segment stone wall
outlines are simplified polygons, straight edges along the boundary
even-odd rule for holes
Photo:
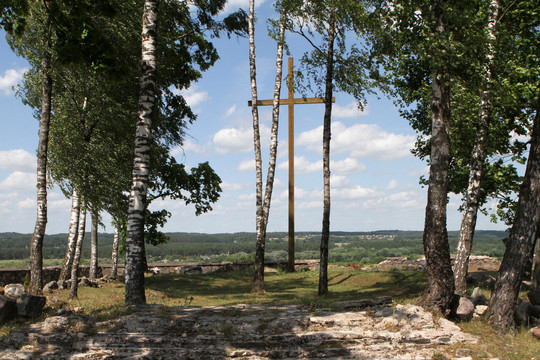
[[[199,273],[203,274],[215,272],[225,272],[242,270],[253,267],[253,262],[240,262],[202,263],[191,262],[189,263],[172,263],[168,264],[158,263],[151,263],[147,265],[150,272],[159,273]],[[27,275],[29,279],[29,269],[0,269],[0,286],[13,283],[24,283]],[[45,283],[58,279],[62,267],[44,267],[43,278]],[[318,260],[300,260],[295,263],[296,270],[308,267],[311,269],[318,265]],[[98,267],[98,275],[107,276],[111,274],[111,264],[105,264]],[[279,262],[267,262],[264,266],[275,268],[286,268],[288,262],[284,261]],[[79,268],[78,277],[89,276],[89,266],[83,266]],[[118,275],[123,275],[125,266],[121,265],[118,268]]]

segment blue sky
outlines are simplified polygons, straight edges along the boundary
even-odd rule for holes
[[[335,93],[336,101],[333,112],[331,154],[332,188],[331,231],[367,231],[391,229],[422,230],[427,193],[418,183],[419,176],[428,172],[426,164],[413,157],[408,150],[414,145],[415,135],[407,121],[401,118],[391,99],[370,96],[365,111],[359,111],[353,98],[347,94]],[[153,206],[166,208],[173,214],[164,231],[220,233],[226,232],[255,231],[255,175],[251,110],[246,103],[251,99],[247,37],[215,40],[221,59],[183,94],[198,116],[198,120],[188,129],[188,135],[182,148],[173,149],[177,160],[190,167],[207,160],[223,180],[221,197],[211,213],[195,216],[194,208],[179,201],[166,200]],[[33,117],[32,110],[21,103],[12,90],[28,66],[26,62],[12,53],[2,33],[0,37],[0,216],[0,232],[10,231],[28,233],[33,231],[36,216],[35,157],[38,140],[38,121]],[[320,231],[322,222],[322,135],[323,105],[295,106],[296,231]],[[266,18],[274,16],[272,1],[266,0],[257,7],[256,46],[259,99],[270,99],[273,93],[276,44],[267,35]],[[281,107],[277,170],[268,231],[287,231],[287,107]],[[48,205],[49,211],[47,234],[67,232],[71,202],[56,187],[49,191]],[[267,169],[271,113],[271,107],[260,107],[263,150],[263,168]],[[448,207],[448,230],[458,230],[461,216],[459,212],[460,198],[452,195]],[[307,42],[292,34],[288,34],[291,56],[300,59],[304,51],[309,50]],[[504,225],[490,223],[488,218],[480,216],[477,229],[505,229]],[[248,0],[232,0],[229,8],[247,8]],[[103,223],[110,224],[110,217],[103,213]],[[288,96],[284,85],[281,97]],[[103,231],[112,232],[110,225]]]

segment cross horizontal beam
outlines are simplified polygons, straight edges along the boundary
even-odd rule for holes
[[[279,103],[280,105],[301,104],[311,104],[324,103],[324,98],[300,98],[290,99],[284,98],[286,99],[280,99]],[[258,100],[257,103],[258,106],[272,106],[273,104],[273,100]],[[248,101],[248,106],[252,106],[252,101]],[[335,97],[332,98],[332,103],[335,103]]]

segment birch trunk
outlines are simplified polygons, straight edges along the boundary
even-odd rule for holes
[[[432,129],[430,163],[430,173],[423,239],[423,243],[428,273],[428,284],[422,301],[424,305],[440,312],[445,315],[450,306],[454,293],[454,278],[451,263],[447,231],[447,201],[449,154],[450,100],[450,90],[448,85],[445,81],[443,75],[436,70],[432,70],[431,110],[432,114]],[[435,21],[432,30],[435,35],[439,36],[446,32],[446,23],[444,10],[440,4],[432,2],[432,10]]]
[[[52,79],[50,75],[51,67],[50,55],[45,54],[42,59],[42,99],[40,119],[39,140],[37,155],[37,218],[30,246],[30,275],[29,294],[34,295],[40,295],[42,291],[43,281],[42,266],[43,268],[42,250],[47,221],[47,158],[48,148],[49,126],[51,114],[52,86]],[[51,23],[50,18],[46,19],[46,28],[50,29]],[[46,44],[50,47],[50,33]]]
[[[495,29],[496,29],[499,6],[498,0],[491,0],[489,12],[489,18],[487,27],[489,40],[487,45],[488,50],[483,72],[485,90],[481,91],[480,97],[479,118],[476,139],[472,154],[472,159],[465,208],[459,235],[458,246],[453,268],[455,280],[455,292],[460,295],[465,295],[467,291],[467,283],[468,265],[472,247],[479,205],[481,182],[485,157],[484,149],[487,139],[491,104],[489,90],[492,79],[491,69],[493,64],[494,54],[494,43],[496,39]]]
[[[58,280],[65,282],[70,274],[76,247],[78,226],[79,221],[80,207],[78,195],[74,187],[72,194],[72,208],[71,213],[69,230],[68,237],[68,242],[63,266]]]
[[[115,223],[114,232],[114,234],[112,248],[112,259],[111,278],[116,279],[118,275],[118,260],[119,238],[119,225],[117,220]]]
[[[86,210],[82,203],[80,212],[78,228],[77,240],[75,253],[71,270],[71,278],[70,299],[77,298],[78,294],[78,271],[80,263],[81,256],[83,243],[85,235],[86,221]]]
[[[97,277],[98,267],[98,229],[99,219],[97,214],[93,212],[91,216],[92,217],[91,228],[91,254],[89,274],[89,280],[96,282]]]
[[[250,5],[248,22],[249,42],[250,79],[252,96],[252,110],[254,141],[254,145],[256,172],[256,251],[254,267],[254,280],[252,292],[260,292],[264,290],[264,263],[265,239],[261,237],[263,231],[262,226],[264,214],[263,207],[262,161],[260,143],[259,118],[257,102],[258,97],[257,93],[256,74],[255,49],[254,32],[254,15],[255,0],[250,0]]]
[[[324,188],[323,213],[321,242],[320,249],[320,269],[318,291],[318,295],[322,295],[328,292],[328,253],[330,226],[330,151],[331,129],[331,118],[332,108],[333,86],[334,56],[335,28],[334,20],[330,17],[328,36],[328,48],[326,69],[325,98],[325,109],[323,131],[323,166]]]
[[[438,78],[438,74],[434,72],[432,82],[432,118],[431,159],[430,173],[423,239],[424,249],[428,273],[428,283],[425,296],[425,305],[445,314],[449,308],[454,292],[454,280],[450,257],[446,223],[446,214],[449,160],[449,131],[450,109],[450,96],[448,87]]]
[[[151,119],[155,104],[157,61],[156,56],[157,34],[157,22],[158,0],[145,0],[142,25],[142,59],[140,85],[139,108],[136,132],[134,162],[131,191],[129,201],[126,247],[125,282],[125,303],[130,304],[146,304],[144,282],[144,218],[146,206],[147,186],[149,173],[151,144]]]
[[[531,139],[530,150],[523,182],[520,189],[518,206],[513,225],[510,231],[508,243],[494,287],[487,312],[488,320],[499,333],[505,333],[515,330],[514,313],[525,266],[534,248],[536,239],[536,230],[540,216],[540,184],[538,180],[540,176],[540,96],[539,96]]]

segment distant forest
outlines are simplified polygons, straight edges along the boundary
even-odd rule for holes
[[[249,261],[254,259],[255,233],[204,234],[198,233],[166,233],[170,240],[165,244],[155,246],[147,244],[146,249],[149,262],[214,261]],[[399,231],[356,232],[332,232],[330,239],[330,262],[352,262],[362,264],[375,264],[389,257],[404,257],[415,259],[423,256],[422,231]],[[22,260],[28,258],[31,234],[7,233],[0,233],[0,260]],[[486,255],[502,258],[505,248],[503,240],[508,236],[504,231],[476,231],[473,249],[473,255]],[[296,259],[319,259],[320,233],[314,232],[297,232],[296,237]],[[266,248],[266,260],[287,260],[287,233],[283,232],[268,233]],[[46,235],[43,247],[43,255],[45,259],[63,259],[65,252],[68,234],[57,234],[55,235]],[[99,233],[99,256],[101,264],[110,262],[113,234]],[[82,258],[90,259],[90,234],[86,234]],[[451,250],[454,254],[457,244],[458,231],[449,232],[449,239]]]

